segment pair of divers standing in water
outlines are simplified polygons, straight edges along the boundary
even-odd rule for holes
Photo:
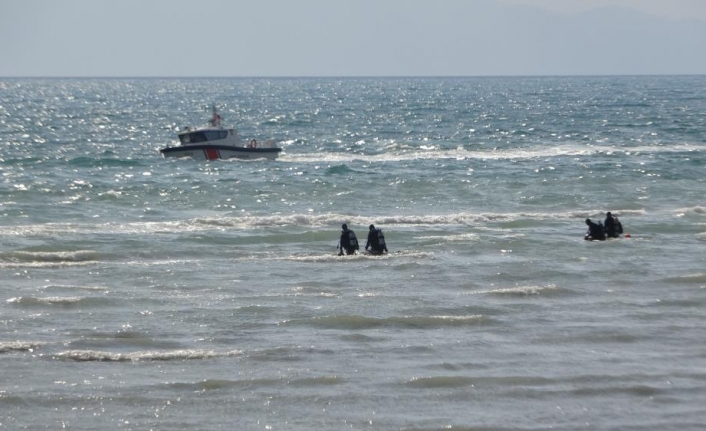
[[[384,235],[381,229],[377,229],[372,223],[369,227],[369,231],[365,247],[366,252],[369,249],[370,254],[377,255],[381,255],[385,252],[388,252],[385,241]],[[349,229],[346,224],[343,224],[338,247],[340,256],[344,254],[348,255],[355,254],[359,249],[358,240],[353,230]]]
[[[622,224],[618,218],[612,216],[611,212],[607,212],[604,224],[600,222],[598,224],[587,218],[585,222],[588,227],[588,231],[584,239],[592,241],[595,240],[603,241],[607,238],[618,238],[623,232]]]

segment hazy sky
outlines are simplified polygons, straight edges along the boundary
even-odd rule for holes
[[[631,9],[658,16],[679,19],[690,18],[700,20],[706,23],[706,1],[702,0],[501,0],[506,3],[517,4],[532,5],[553,11],[564,13],[577,13],[595,9],[618,6]]]
[[[0,76],[453,76],[508,75],[677,74],[706,74],[706,0],[235,0],[0,0]]]

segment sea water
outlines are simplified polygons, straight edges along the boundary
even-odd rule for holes
[[[706,76],[582,77],[283,79],[0,79],[0,428],[10,429],[465,430],[702,430],[706,424],[706,201]],[[212,102],[244,139],[277,139],[283,150],[277,161],[162,159],[158,149],[175,144],[178,129],[206,123]],[[336,256],[342,222],[355,231],[363,247],[370,223],[384,230],[389,254]],[[602,222],[607,210],[620,217],[626,237],[602,242],[584,241],[586,218]]]

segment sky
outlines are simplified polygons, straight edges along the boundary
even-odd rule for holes
[[[706,74],[706,0],[209,0],[0,0],[0,77],[182,77],[475,76]]]

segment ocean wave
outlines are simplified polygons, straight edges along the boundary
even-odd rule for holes
[[[40,288],[46,290],[71,290],[86,291],[107,292],[110,290],[106,287],[100,286],[90,286],[68,285],[47,285]]]
[[[411,387],[424,389],[437,388],[453,388],[470,386],[474,386],[475,382],[475,378],[460,376],[435,376],[433,377],[416,377],[406,382],[406,385]]]
[[[295,255],[273,258],[275,260],[279,260],[305,262],[335,262],[354,261],[377,260],[386,260],[404,257],[405,258],[423,259],[433,257],[435,253],[427,252],[417,252],[402,250],[380,255],[374,255],[365,253],[365,252],[352,255],[339,256],[335,253],[320,255]]]
[[[670,283],[701,284],[706,283],[706,273],[694,273],[696,274],[691,274],[671,277],[665,278],[664,281]]]
[[[21,263],[32,263],[37,262],[42,263],[46,262],[50,263],[79,262],[93,261],[98,259],[98,253],[92,250],[80,250],[76,251],[56,251],[52,252],[36,251],[17,251],[2,253],[0,255],[0,261],[7,261]]]
[[[556,292],[558,288],[554,285],[540,286],[529,285],[527,286],[519,286],[504,288],[500,288],[469,292],[465,294],[469,295],[490,294],[495,295],[524,296],[535,295]]]
[[[457,387],[468,386],[507,387],[514,389],[520,387],[541,387],[557,385],[565,386],[573,379],[553,378],[537,376],[519,375],[489,376],[467,376],[443,375],[441,376],[415,377],[405,382],[405,385],[414,387],[425,388]],[[454,369],[477,368],[475,364],[471,367],[465,365],[459,366],[451,364],[446,364],[446,368]],[[606,380],[610,380],[609,376],[597,376],[597,380],[603,377],[607,377]]]
[[[281,322],[282,325],[310,325],[330,329],[347,329],[352,330],[369,329],[383,327],[427,328],[466,326],[474,326],[487,321],[486,317],[482,315],[455,316],[447,315],[417,316],[398,316],[383,318],[378,318],[355,315],[336,315],[332,316],[317,317],[305,319],[294,319]]]
[[[46,268],[58,268],[62,267],[66,268],[71,267],[79,267],[91,265],[96,261],[65,262],[27,262],[23,263],[13,262],[4,262],[0,261],[0,268],[33,268],[37,269]]]
[[[288,347],[276,347],[274,348],[268,348],[260,350],[256,350],[248,353],[248,358],[260,362],[289,362],[302,360],[297,349]]]
[[[109,305],[114,301],[108,298],[96,297],[70,296],[65,297],[57,296],[51,296],[47,297],[14,297],[6,300],[7,303],[25,307],[40,306],[51,306],[74,307],[87,305],[91,306],[102,305]]]
[[[10,341],[4,342],[0,341],[0,354],[15,351],[32,351],[35,349],[44,345],[44,343],[37,342],[15,341]]]
[[[649,305],[653,307],[664,308],[677,308],[681,309],[688,308],[695,308],[699,309],[706,305],[706,299],[697,298],[699,299],[665,299],[657,300]],[[650,315],[650,317],[654,317],[658,319],[662,318],[662,316],[656,316]]]
[[[257,379],[239,380],[217,379],[209,379],[197,382],[177,382],[165,383],[169,388],[175,390],[182,390],[190,392],[195,392],[233,388],[262,388],[273,387],[282,383],[281,379]]]
[[[331,166],[326,169],[325,174],[328,175],[339,175],[354,172],[354,170],[353,170],[345,164],[338,164],[340,165]]]
[[[257,379],[232,380],[224,379],[209,379],[198,382],[185,382],[166,383],[171,388],[177,390],[185,390],[190,392],[234,388],[246,388],[250,389],[257,388],[267,388],[283,386],[311,387],[337,385],[341,383],[341,379],[337,376],[321,376],[297,378],[273,378],[269,379],[265,378]]]
[[[340,296],[336,293],[332,292],[323,290],[319,288],[309,287],[297,286],[289,290],[293,296],[305,296],[327,298],[336,298]]]
[[[507,213],[487,212],[468,212],[441,214],[400,215],[377,216],[373,217],[365,216],[354,216],[336,213],[276,215],[272,216],[245,216],[221,218],[200,218],[183,222],[204,226],[226,226],[230,229],[247,229],[258,227],[305,226],[317,227],[338,226],[344,222],[351,226],[361,226],[365,227],[371,224],[382,227],[384,232],[387,226],[433,226],[456,225],[476,225],[480,223],[497,222],[508,222],[520,220],[533,220],[544,221],[549,220],[597,218],[604,216],[604,210],[572,211],[528,212],[511,212]],[[645,216],[648,212],[643,209],[632,209],[630,210],[614,210],[613,213],[618,216]]]
[[[7,227],[0,235],[5,236],[30,236],[77,234],[123,234],[186,233],[190,232],[248,230],[264,228],[295,226],[337,228],[344,222],[352,226],[366,227],[372,223],[385,229],[391,226],[419,226],[476,225],[484,223],[496,223],[533,220],[542,221],[567,220],[604,217],[604,210],[597,209],[584,211],[512,212],[507,213],[489,212],[468,212],[437,214],[370,216],[360,216],[336,213],[313,214],[309,213],[261,216],[247,215],[237,215],[214,217],[197,217],[178,221],[90,224],[47,224]],[[0,254],[0,262],[5,261],[67,263],[98,261],[99,255],[95,251],[83,250],[67,252],[13,252]],[[643,208],[629,210],[613,210],[614,214],[620,216],[644,216],[648,213]]]
[[[582,334],[572,334],[570,339],[574,342],[582,342],[606,345],[611,343],[626,344],[642,341],[650,337],[640,334],[635,334],[624,332],[617,330],[600,330]]]
[[[601,220],[605,217],[605,210],[592,210],[588,211],[576,211],[560,212],[556,213],[557,218],[568,218],[572,219],[579,218],[595,218]],[[620,217],[626,216],[639,217],[645,216],[648,214],[646,210],[642,209],[625,209],[621,210],[611,210],[613,216]]]
[[[234,351],[219,352],[211,350],[189,349],[180,349],[182,350],[162,351],[142,351],[126,353],[117,353],[104,351],[84,350],[72,350],[61,352],[55,355],[59,359],[63,359],[84,362],[88,361],[111,362],[161,361],[182,360],[194,360],[236,356],[242,355],[241,351],[232,350]]]
[[[291,386],[306,387],[324,386],[335,385],[341,383],[341,379],[337,376],[321,376],[311,377],[292,379],[287,379],[287,385]]]
[[[476,241],[480,238],[477,234],[471,233],[465,233],[467,234],[444,235],[437,235],[419,236],[414,239],[421,240],[427,240],[438,241],[451,242],[472,241]]]
[[[357,154],[348,152],[328,153],[292,153],[282,154],[277,162],[292,163],[322,163],[343,164],[358,161],[373,163],[400,162],[419,160],[525,160],[541,158],[545,159],[556,157],[573,157],[620,154],[626,155],[643,154],[674,153],[701,151],[706,148],[701,145],[687,144],[668,146],[642,146],[618,148],[611,146],[573,144],[565,142],[561,145],[506,149],[472,150],[461,147],[443,149],[435,146],[424,149],[413,148],[409,150],[399,149],[380,154]]]
[[[689,214],[702,215],[706,214],[706,207],[702,206],[693,206],[691,207],[686,207],[674,209],[673,211],[677,216],[681,216]]]
[[[35,252],[29,251],[16,251],[0,253],[0,268],[42,268],[65,267],[91,265],[98,261],[99,257],[97,252],[90,250],[80,250],[78,251]]]
[[[571,389],[566,392],[576,396],[580,396],[593,397],[597,396],[603,398],[616,394],[622,394],[632,396],[637,396],[646,398],[651,397],[667,392],[665,389],[659,388],[652,386],[643,384],[639,385],[634,385],[623,387],[609,387],[587,388],[583,388]]]

